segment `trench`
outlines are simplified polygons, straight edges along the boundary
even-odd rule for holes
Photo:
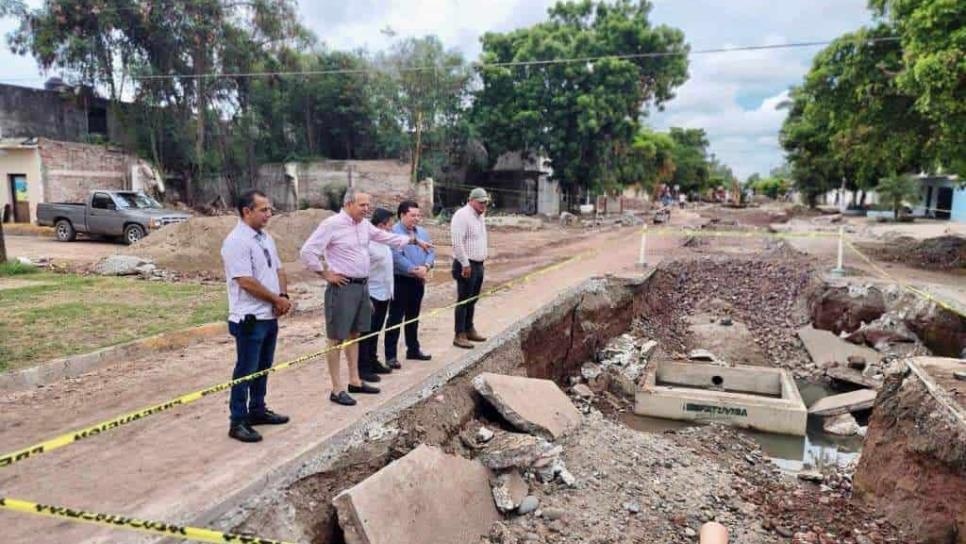
[[[652,338],[661,344],[657,357],[670,357],[697,346],[688,316],[702,313],[704,304],[710,304],[716,314],[726,313],[747,329],[748,337],[736,335],[715,348],[731,354],[755,351],[754,360],[738,362],[766,365],[779,358],[792,369],[803,366],[809,357],[793,334],[796,327],[832,312],[833,305],[844,315],[873,315],[857,301],[854,307],[847,305],[812,271],[793,264],[776,270],[772,264],[752,275],[735,274],[726,263],[708,261],[677,266],[673,263],[638,277],[597,277],[559,295],[556,299],[493,340],[468,361],[457,362],[459,370],[436,383],[420,385],[417,400],[380,415],[378,425],[356,429],[352,439],[295,472],[297,476],[268,487],[239,507],[226,527],[234,532],[269,535],[287,540],[320,544],[337,544],[344,541],[331,500],[337,493],[356,484],[421,444],[435,445],[450,453],[472,457],[460,439],[460,432],[475,419],[490,426],[511,429],[473,389],[471,379],[482,371],[549,379],[566,389],[580,378],[582,364],[600,359],[601,350],[616,337],[627,334],[637,338]],[[793,471],[819,462],[848,463],[858,455],[862,438],[842,439],[825,435],[817,422],[810,420],[806,437],[792,438],[747,431],[779,467]],[[622,414],[611,402],[610,416],[641,432],[661,432],[679,427],[679,423]],[[932,316],[945,330],[932,345],[955,350],[966,327],[940,312]],[[735,295],[765,275],[788,286],[778,298],[767,291],[746,301]],[[833,392],[827,384],[805,376],[797,380],[806,402]],[[713,268],[724,283],[703,286],[710,292],[700,296],[690,285],[706,283],[700,274]],[[862,319],[822,325],[826,328],[857,329]],[[918,331],[930,331],[927,315],[916,315]],[[763,324],[753,316],[766,310],[777,326]]]

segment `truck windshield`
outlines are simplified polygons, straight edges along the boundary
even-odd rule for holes
[[[120,207],[127,209],[133,208],[144,209],[158,209],[162,208],[162,205],[152,198],[144,193],[124,192],[120,193],[116,193],[116,198]]]

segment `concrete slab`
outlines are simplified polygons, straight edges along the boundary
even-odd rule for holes
[[[459,544],[478,541],[500,517],[495,506],[489,482],[490,473],[478,462],[447,454],[434,447],[421,445],[402,458],[392,463],[355,486],[337,495],[333,500],[347,544],[421,544],[430,542]]]
[[[837,366],[826,369],[826,375],[832,379],[854,384],[867,388],[877,390],[882,387],[882,382],[871,377],[866,376],[860,372],[851,368]]]
[[[510,422],[517,429],[552,440],[556,439],[579,427],[581,420],[580,413],[567,396],[554,382],[547,380],[488,373],[482,373],[473,379],[474,388]]]
[[[869,409],[873,406],[877,393],[871,389],[862,389],[847,393],[825,397],[815,402],[808,410],[809,415],[830,416]]]
[[[832,332],[816,329],[809,325],[799,330],[798,335],[814,363],[821,368],[826,368],[837,365],[846,366],[850,356],[861,356],[870,364],[881,360],[881,354],[872,349],[847,342],[841,339]]]

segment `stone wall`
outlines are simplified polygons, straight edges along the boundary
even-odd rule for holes
[[[103,146],[41,139],[39,145],[42,173],[44,181],[44,201],[49,202],[76,202],[83,201],[92,189],[107,189],[120,190],[128,187],[131,168],[138,161],[137,157],[120,150]]]

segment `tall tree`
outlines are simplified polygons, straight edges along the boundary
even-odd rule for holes
[[[669,135],[675,143],[673,150],[673,158],[676,168],[672,181],[673,185],[678,185],[683,192],[688,193],[701,191],[710,187],[710,172],[707,154],[709,143],[704,129],[685,129],[677,127],[671,127]]]
[[[803,84],[791,92],[792,105],[781,132],[782,143],[795,170],[797,185],[811,198],[843,183],[850,189],[872,190],[880,178],[894,173],[918,169],[923,165],[924,152],[929,150],[932,124],[913,107],[915,99],[897,87],[896,76],[902,65],[902,49],[889,26],[881,25],[873,29],[864,28],[844,35],[817,54]]]
[[[464,109],[471,72],[461,53],[455,50],[447,50],[437,36],[432,35],[421,38],[409,38],[397,42],[389,53],[380,56],[377,61],[395,84],[394,92],[388,97],[399,116],[400,125],[408,132],[411,172],[414,182],[438,169],[440,154],[445,154],[451,131],[459,128],[458,120]],[[424,152],[428,148],[435,152],[437,156],[431,157],[428,165]]]
[[[493,161],[506,151],[530,151],[549,155],[555,177],[568,188],[613,188],[636,180],[623,178],[634,137],[638,133],[639,119],[648,105],[660,106],[673,97],[673,90],[687,79],[687,47],[681,30],[650,24],[651,4],[646,1],[616,0],[612,2],[586,0],[559,3],[549,9],[547,22],[503,34],[488,33],[483,36],[481,83],[474,105],[474,116]],[[553,62],[558,59],[575,59],[605,57],[591,62]],[[669,56],[647,56],[659,52]],[[530,64],[513,66],[522,61]]]
[[[110,97],[116,99],[127,93],[127,82],[138,103],[163,111],[166,118],[154,120],[159,124],[131,124],[137,129],[154,128],[160,131],[142,139],[157,145],[178,146],[176,152],[164,154],[160,148],[152,149],[150,155],[179,162],[162,165],[180,171],[187,181],[187,198],[191,197],[191,179],[202,177],[223,159],[209,153],[208,128],[245,110],[246,78],[216,77],[217,73],[249,71],[256,59],[272,54],[281,44],[309,37],[297,21],[295,0],[256,0],[240,3],[230,0],[197,0],[190,2],[171,0],[48,0],[40,9],[25,11],[20,27],[11,34],[11,47],[17,53],[33,55],[44,69],[56,67],[65,71],[73,82],[108,89]]]
[[[888,17],[901,41],[904,61],[897,75],[897,86],[914,100],[916,110],[935,124],[935,131],[930,137],[929,156],[934,165],[966,176],[966,3],[959,0],[870,0],[870,4],[879,14]]]

